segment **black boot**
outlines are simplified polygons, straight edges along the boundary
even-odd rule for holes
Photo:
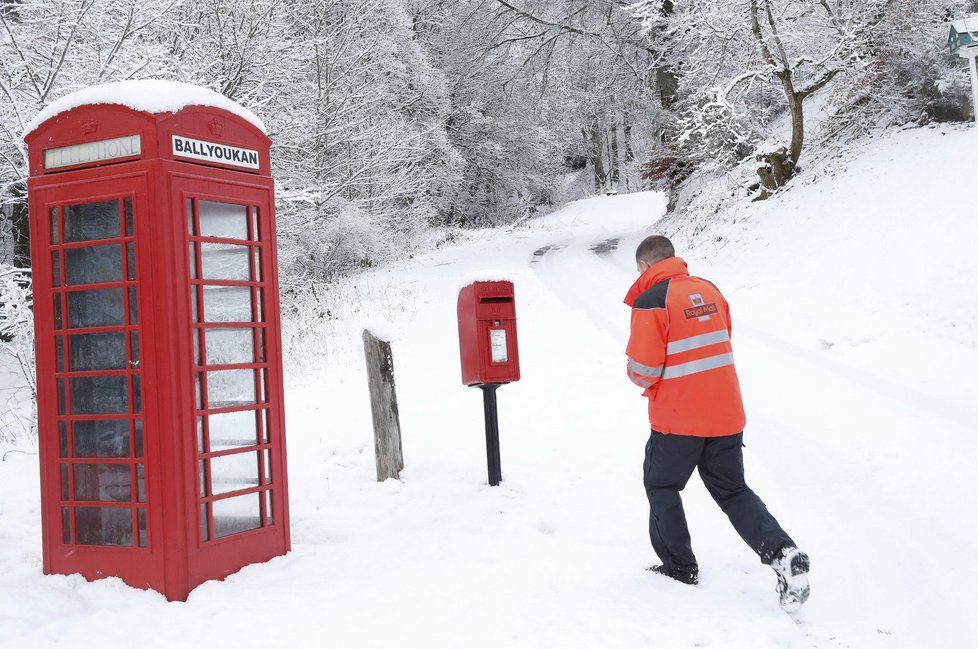
[[[662,565],[654,565],[647,569],[647,570],[670,578],[685,584],[692,585],[698,584],[698,571],[681,570],[675,569],[667,569]]]

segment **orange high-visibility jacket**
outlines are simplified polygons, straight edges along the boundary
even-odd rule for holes
[[[731,329],[728,304],[715,286],[706,280],[689,276],[686,263],[677,256],[655,263],[643,273],[628,292],[624,303],[632,307],[630,336],[627,348],[629,379],[644,389],[649,401],[649,418],[653,430],[666,434],[711,437],[731,435],[741,432],[745,424],[745,415],[730,342]]]

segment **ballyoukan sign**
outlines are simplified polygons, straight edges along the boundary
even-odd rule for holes
[[[139,135],[131,135],[116,138],[85,143],[44,150],[44,165],[46,169],[51,169],[116,159],[141,155],[141,141]]]
[[[173,134],[172,136],[173,154],[175,158],[183,158],[208,162],[212,162],[258,170],[259,166],[258,151],[209,142]]]

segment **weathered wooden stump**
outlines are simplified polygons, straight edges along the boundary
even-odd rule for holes
[[[375,449],[377,480],[381,482],[390,478],[399,478],[399,473],[404,467],[398,411],[395,386],[392,354],[389,342],[379,339],[368,330],[363,330],[363,339],[369,386],[375,441]]]

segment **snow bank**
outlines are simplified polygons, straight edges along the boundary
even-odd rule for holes
[[[185,83],[163,80],[133,80],[97,85],[73,92],[53,102],[39,112],[27,126],[24,133],[25,138],[46,120],[80,106],[95,104],[115,104],[152,114],[175,112],[185,107],[197,105],[224,109],[245,119],[262,131],[266,132],[264,124],[254,113],[211,89]]]
[[[693,272],[717,282],[731,303],[738,371],[748,412],[745,455],[748,482],[812,559],[813,597],[795,620],[778,608],[774,574],[744,545],[695,475],[682,496],[700,566],[700,586],[691,588],[644,571],[654,560],[647,536],[648,506],[642,483],[643,450],[648,433],[645,401],[624,375],[628,316],[620,298],[635,277],[634,247],[653,225],[664,202],[656,195],[583,200],[522,229],[496,232],[344,280],[325,295],[328,316],[315,321],[320,346],[293,354],[312,358],[309,374],[288,373],[286,395],[293,552],[201,586],[181,605],[110,579],[89,583],[76,576],[41,576],[38,458],[13,452],[0,465],[0,627],[6,647],[130,646],[137,636],[145,649],[197,645],[202,636],[234,649],[305,646],[506,649],[621,647],[756,649],[901,649],[978,647],[975,601],[978,496],[972,484],[977,447],[974,367],[978,366],[977,223],[959,199],[973,184],[971,168],[946,162],[967,159],[973,149],[971,126],[894,132],[861,146],[845,172],[794,188],[700,234],[694,247],[680,234],[674,241]],[[456,309],[458,280],[467,275],[517,280],[522,381],[500,388],[498,406],[503,483],[487,487],[482,395],[459,384]],[[359,323],[377,321],[396,334],[397,391],[406,467],[399,481],[376,482],[370,409]]]

